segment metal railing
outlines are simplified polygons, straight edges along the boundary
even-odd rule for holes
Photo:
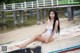
[[[19,3],[7,4],[3,3],[3,5],[0,5],[0,10],[10,10],[21,9],[19,10],[23,9],[21,10],[32,8],[33,10],[33,8],[46,7],[50,7],[55,5],[59,5],[70,4],[80,4],[80,1],[72,0],[38,0],[34,1],[28,2]]]

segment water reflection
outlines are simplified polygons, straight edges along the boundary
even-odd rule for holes
[[[15,25],[13,26],[4,25],[0,25],[0,33],[4,33],[12,30],[16,30],[16,29],[24,27],[25,26],[20,25],[22,26]]]
[[[6,32],[6,26],[2,26],[1,29],[2,31]]]

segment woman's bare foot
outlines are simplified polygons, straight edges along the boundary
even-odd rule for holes
[[[22,44],[20,45],[15,45],[15,46],[20,48],[21,49],[26,48],[26,45]]]

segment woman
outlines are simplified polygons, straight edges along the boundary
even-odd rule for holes
[[[24,44],[20,45],[15,45],[15,46],[20,48],[24,48],[31,43],[37,40],[38,41],[45,42],[43,43],[48,43],[54,40],[54,36],[56,33],[57,31],[59,34],[60,30],[60,25],[58,17],[57,12],[53,10],[50,10],[49,14],[49,18],[47,22],[47,24],[44,31],[40,34],[34,37],[29,41],[27,43],[27,40]]]

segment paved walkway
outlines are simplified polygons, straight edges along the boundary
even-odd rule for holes
[[[50,51],[54,51],[53,50],[54,47],[54,50],[59,49],[67,45],[68,47],[72,45],[73,42],[73,45],[79,44],[80,40],[80,23],[77,19],[78,22],[75,22],[75,24],[72,22],[68,22],[67,19],[60,19],[61,25],[61,31],[64,31],[65,33],[65,35],[59,36],[58,35],[56,39],[55,37],[55,41],[48,44],[44,44],[43,42],[43,44],[40,42],[35,42],[38,44],[42,45],[43,49],[45,53]],[[7,45],[9,47],[13,46],[12,50],[14,50],[14,46],[12,45],[19,44],[20,44],[26,41],[26,40],[31,38],[35,35],[39,34],[43,31],[45,27],[43,27],[47,24],[42,24],[40,25],[35,25],[30,27],[26,27],[19,29],[9,32],[2,34],[0,34],[0,44]],[[53,47],[51,46],[49,45],[55,45]],[[6,43],[8,44],[3,44]],[[31,44],[32,45],[33,45],[33,43]],[[35,46],[32,46],[32,48],[33,47]],[[18,49],[20,48],[15,48]],[[76,21],[75,19],[74,21]],[[64,34],[63,32],[62,34]],[[64,45],[63,43],[64,41]],[[46,47],[47,45],[47,49]],[[10,51],[9,49],[8,51]],[[66,29],[68,30],[65,30]],[[59,44],[60,43],[62,44]]]

